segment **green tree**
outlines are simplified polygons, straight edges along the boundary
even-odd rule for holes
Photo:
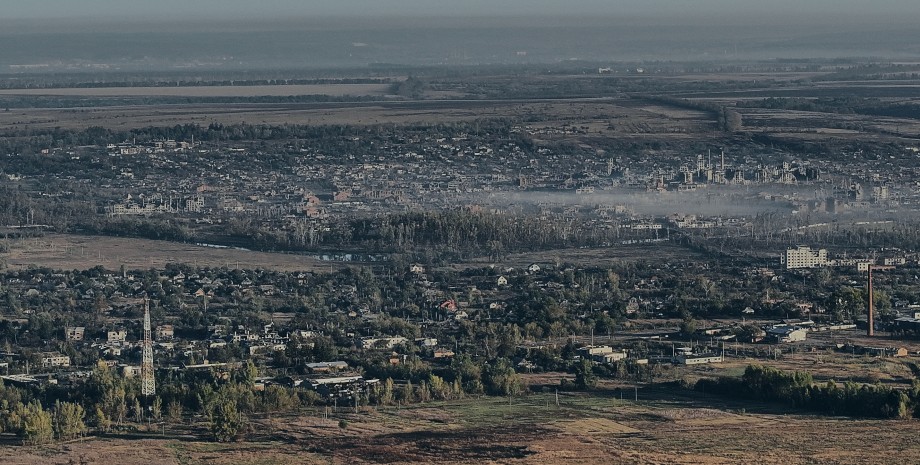
[[[234,380],[238,383],[251,388],[255,382],[255,381],[258,376],[258,369],[252,360],[250,358],[244,365],[234,372]]]
[[[575,364],[574,370],[575,372],[575,388],[581,390],[589,390],[595,388],[598,380],[593,371],[594,364],[591,360],[582,358],[582,360]]]
[[[393,403],[394,399],[394,383],[392,378],[387,378],[384,382],[379,398],[379,403],[383,405],[389,405]]]
[[[153,419],[157,421],[161,420],[162,416],[162,399],[159,397],[155,397],[150,410],[150,414]]]
[[[214,439],[219,442],[228,442],[234,440],[242,429],[243,425],[242,417],[237,408],[235,401],[227,396],[222,396],[214,402],[210,409],[209,418],[209,429]]]
[[[411,381],[407,381],[407,382],[399,391],[398,400],[404,403],[411,403],[415,401],[415,391]]]
[[[133,417],[136,422],[140,422],[143,421],[143,408],[139,398],[135,398],[132,410],[133,413]]]
[[[416,390],[416,397],[419,402],[427,402],[431,400],[432,396],[432,391],[429,384],[425,381],[421,381],[419,385]]]
[[[503,358],[499,358],[485,370],[484,377],[484,383],[488,392],[494,395],[507,396],[518,395],[522,390],[523,386],[520,378],[511,364],[510,360]]]
[[[54,430],[59,439],[73,439],[86,433],[86,427],[84,422],[85,414],[83,407],[76,403],[58,401],[55,405],[54,412]]]
[[[482,375],[482,370],[480,366],[472,360],[470,356],[466,354],[462,354],[457,356],[452,360],[450,368],[454,378],[460,380],[463,384],[464,389],[467,393],[474,394],[480,394],[483,392],[481,379]]]
[[[270,412],[275,412],[286,411],[296,407],[297,400],[296,396],[291,396],[287,389],[281,386],[275,385],[269,385],[263,392],[263,406],[265,411]]]
[[[50,443],[53,439],[54,428],[51,414],[43,409],[41,405],[38,401],[34,401],[23,408],[25,409],[20,416],[22,423],[21,434],[27,443],[32,444],[45,444]]]
[[[451,396],[451,385],[445,382],[441,377],[431,374],[428,381],[433,398],[437,400],[448,400]]]
[[[679,326],[680,331],[682,335],[688,336],[692,336],[696,331],[698,326],[697,322],[693,318],[688,315],[682,320]]]
[[[104,432],[108,432],[111,428],[112,422],[109,416],[105,412],[100,404],[96,404],[93,419],[94,423],[96,427]]]
[[[182,404],[175,400],[171,400],[167,406],[167,417],[169,421],[173,424],[177,424],[181,422],[182,418],[183,409]]]

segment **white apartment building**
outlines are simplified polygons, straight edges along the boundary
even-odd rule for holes
[[[820,267],[828,265],[827,250],[823,249],[812,250],[810,247],[800,245],[795,248],[787,249],[783,258],[783,262],[787,269],[795,269]]]

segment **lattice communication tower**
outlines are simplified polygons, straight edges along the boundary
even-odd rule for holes
[[[153,356],[153,350],[151,336],[151,323],[149,305],[149,299],[145,297],[145,308],[143,332],[142,361],[141,372],[142,380],[141,393],[145,396],[151,396],[155,395],[155,386]]]

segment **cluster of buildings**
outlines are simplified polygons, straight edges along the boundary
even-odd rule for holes
[[[825,267],[855,267],[857,271],[863,272],[867,271],[870,265],[881,265],[890,267],[908,265],[908,258],[904,255],[892,256],[880,258],[841,258],[829,259],[827,249],[816,249],[803,245],[798,245],[791,248],[786,249],[780,260],[785,269],[807,269]]]

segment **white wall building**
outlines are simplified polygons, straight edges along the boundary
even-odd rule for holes
[[[783,258],[783,262],[787,269],[795,269],[820,267],[828,265],[827,253],[827,249],[821,249],[813,250],[809,247],[800,245],[795,248],[787,249]]]

